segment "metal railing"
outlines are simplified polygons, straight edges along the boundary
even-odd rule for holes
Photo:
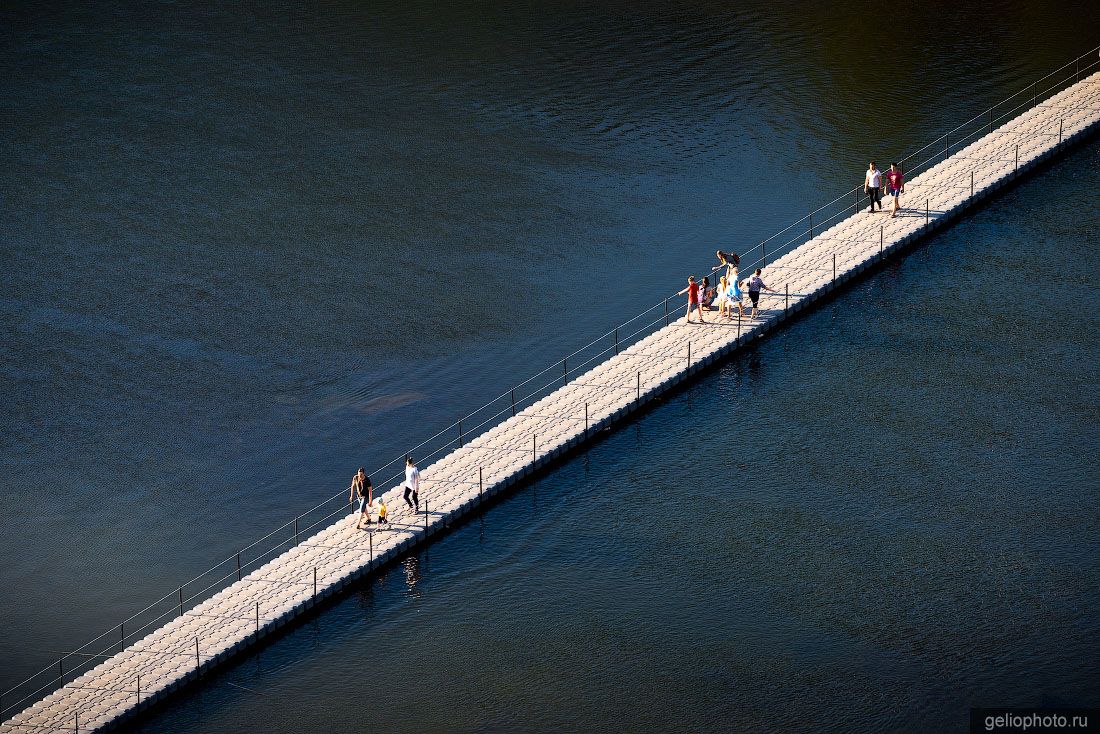
[[[298,544],[303,536],[349,510],[345,488],[259,538],[72,651],[59,654],[56,667],[51,664],[0,694],[0,723],[36,699],[120,651],[164,620],[179,616],[284,551]],[[424,464],[463,445],[567,383],[575,375],[671,323],[682,303],[669,307],[678,294],[668,296],[509,389],[407,451]],[[1045,76],[899,160],[907,178],[919,171],[926,171],[980,137],[992,133],[995,126],[1025,107],[1030,108],[1100,66],[1100,45]],[[745,265],[746,256],[742,256],[741,271],[750,272],[808,239],[867,204],[860,185],[816,209],[759,243],[759,256]],[[403,479],[404,454],[380,466],[370,476],[387,475],[376,487],[395,489]],[[400,505],[389,515],[394,523],[415,514]],[[714,279],[726,268],[722,265],[712,268],[707,276]],[[926,200],[924,227],[931,225],[929,205]],[[140,677],[135,682],[136,701],[141,702]],[[1050,79],[1072,67],[1073,72],[1048,84]],[[258,602],[254,614],[257,632],[260,626],[260,611]],[[772,296],[784,298],[784,311],[791,296],[789,292]],[[200,665],[200,640],[196,638],[196,664]],[[299,582],[269,582],[299,585],[311,583],[309,578]],[[430,470],[422,473],[422,481],[431,482]],[[1063,138],[1061,122],[1058,133],[1042,133]],[[316,593],[317,576],[314,568],[312,582]],[[1021,103],[1011,104],[1022,95],[1027,95]],[[836,257],[834,253],[833,272],[836,278]],[[74,718],[74,728],[79,731],[79,720]],[[769,251],[768,244],[782,240]],[[906,169],[906,164],[926,154]],[[974,192],[973,174],[969,188]]]

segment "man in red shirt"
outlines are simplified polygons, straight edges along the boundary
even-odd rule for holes
[[[680,291],[677,295],[688,294],[688,303],[686,315],[687,323],[692,323],[691,318],[692,309],[698,310],[700,323],[705,323],[704,313],[700,301],[700,289],[699,285],[695,280],[694,276],[689,276],[687,288]]]
[[[888,187],[888,192],[893,198],[893,204],[891,217],[894,218],[899,208],[899,195],[904,192],[904,178],[896,163],[891,163],[890,170],[886,175]]]

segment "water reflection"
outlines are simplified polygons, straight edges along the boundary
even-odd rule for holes
[[[421,561],[420,556],[410,556],[401,562],[407,592],[410,597],[415,598],[419,598],[421,592],[416,588],[421,579]]]

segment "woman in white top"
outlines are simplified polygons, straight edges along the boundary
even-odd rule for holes
[[[865,176],[865,184],[864,189],[870,200],[870,208],[867,213],[873,213],[875,209],[876,202],[881,212],[882,208],[881,179],[881,173],[876,167],[875,161],[871,161]]]
[[[730,305],[728,297],[728,282],[726,276],[721,276],[719,282],[717,292],[717,301],[719,308],[719,319],[724,316],[729,317],[729,311]]]
[[[419,497],[420,477],[419,472],[411,456],[406,456],[406,464],[404,488],[404,498],[409,507],[414,507],[415,512],[419,512]]]

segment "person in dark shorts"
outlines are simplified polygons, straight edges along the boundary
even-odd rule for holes
[[[384,497],[380,497],[378,500],[378,521],[379,529],[383,525],[388,525],[388,511],[384,501]]]
[[[365,519],[367,525],[371,525],[370,511],[372,499],[372,487],[370,479],[366,474],[364,468],[360,467],[353,477],[350,489],[349,503],[356,499],[358,500],[358,518],[356,529],[361,529]]]
[[[751,317],[756,319],[758,312],[758,304],[761,290],[766,290],[770,292],[775,292],[772,288],[768,287],[761,278],[762,269],[756,268],[754,275],[747,279],[749,295],[752,305],[752,310]]]

